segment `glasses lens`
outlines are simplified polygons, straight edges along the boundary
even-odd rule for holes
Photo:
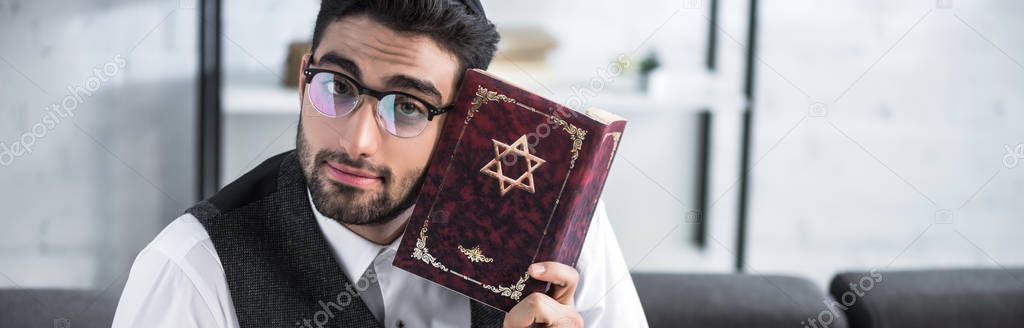
[[[424,129],[428,122],[428,110],[424,103],[414,98],[399,94],[392,94],[384,97],[378,102],[377,113],[380,118],[383,128],[392,134],[399,137],[408,138],[418,136]]]
[[[322,114],[329,117],[335,117],[347,115],[355,108],[358,103],[358,89],[348,80],[328,72],[319,72],[314,75],[309,87],[309,99],[315,109]]]

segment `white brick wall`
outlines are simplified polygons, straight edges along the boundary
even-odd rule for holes
[[[953,1],[953,9],[937,9],[934,1],[899,3],[884,1],[829,3],[798,1],[762,7],[762,37],[758,84],[755,157],[764,159],[753,170],[751,221],[751,267],[757,271],[805,274],[824,284],[837,269],[864,268],[916,268],[940,266],[1019,266],[1023,264],[1024,202],[1019,201],[1024,189],[1024,168],[1011,169],[1003,166],[1004,144],[1022,144],[1024,69],[1017,58],[1024,58],[1020,1]],[[811,102],[823,102],[828,108],[825,117],[808,117]],[[936,210],[952,210],[952,224],[936,224]]]
[[[52,104],[59,103],[69,94],[67,86],[83,86],[106,64],[121,58],[126,63],[89,95],[74,110],[74,118],[64,118],[36,140],[33,151],[0,168],[0,287],[105,288],[124,278],[135,255],[168,222],[179,214],[193,200],[195,83],[196,28],[195,11],[177,10],[178,1],[35,1],[13,0],[0,3],[0,97],[0,143],[11,145],[41,122]]]

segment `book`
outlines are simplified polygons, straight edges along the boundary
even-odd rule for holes
[[[572,266],[576,264],[626,123],[623,118],[595,109],[581,113],[522,89],[480,70],[469,69],[465,75],[425,173],[424,182],[397,252],[393,265],[505,312],[533,292],[550,292],[551,285],[531,278],[526,271],[535,262],[555,261]]]

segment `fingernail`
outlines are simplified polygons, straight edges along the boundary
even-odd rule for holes
[[[546,270],[543,265],[535,264],[533,265],[532,266],[532,270],[536,275],[543,274],[545,271]]]

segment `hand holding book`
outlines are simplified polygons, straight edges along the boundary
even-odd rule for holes
[[[583,327],[583,321],[581,315],[575,310],[574,295],[579,279],[579,274],[574,268],[557,262],[542,262],[531,265],[530,270],[531,277],[538,280],[549,282],[553,287],[549,294],[535,293],[528,296],[509,311],[505,318],[504,327],[530,327],[534,324],[543,324],[547,326],[568,327]]]

